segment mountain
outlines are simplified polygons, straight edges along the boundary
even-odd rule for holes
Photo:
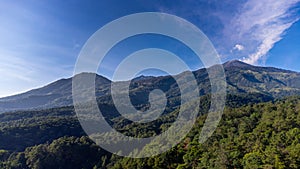
[[[280,98],[285,96],[296,95],[300,95],[300,73],[271,67],[262,67],[250,65],[237,60],[224,62],[223,66],[225,71],[227,83],[228,93],[230,95],[242,95],[257,94],[271,98]],[[0,112],[4,112],[29,109],[39,109],[59,107],[72,105],[72,78],[59,80],[41,88],[32,90],[25,93],[20,94],[3,98],[0,98]],[[148,76],[141,76],[131,80],[130,91],[131,102],[138,108],[142,109],[146,105],[147,108],[148,95],[151,90],[159,88],[165,92],[167,96],[171,101],[169,107],[176,108],[180,94],[176,81],[170,76],[162,76],[158,77]],[[100,102],[112,104],[110,96],[110,86],[112,82],[108,79],[99,75],[96,75],[96,96]],[[199,87],[200,95],[204,95],[209,94],[210,88],[210,83],[206,69],[200,69],[193,72],[193,73],[197,80]],[[82,73],[75,76],[83,79],[94,74],[90,73]],[[182,73],[175,76],[181,76],[184,74]]]
[[[60,107],[65,106],[72,105],[72,77],[67,79],[63,79],[56,81],[41,88],[36,89],[20,94],[8,97],[0,98],[0,112],[6,111],[10,111],[28,109],[36,109],[45,108]],[[110,85],[111,81],[101,76],[97,75],[96,78],[97,88],[97,92],[108,89]],[[93,75],[89,73],[81,73],[83,74],[76,75],[82,78]]]
[[[230,61],[223,64],[224,67],[229,90],[229,91],[239,93],[241,92],[246,93],[261,93],[272,96],[277,98],[287,96],[294,95],[298,95],[300,92],[300,73],[287,70],[280,69],[272,67],[265,67],[253,66],[236,60],[234,61]]]

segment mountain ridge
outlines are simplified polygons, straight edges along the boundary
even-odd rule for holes
[[[250,69],[257,68],[265,70],[268,69],[270,71],[280,71],[288,73],[300,73],[295,71],[289,70],[268,66],[257,66],[246,63],[239,60],[229,60],[231,61],[224,62],[223,65],[224,68],[231,67],[235,67],[246,68]]]
[[[227,82],[227,89],[229,94],[237,94],[258,93],[274,97],[275,98],[293,95],[296,94],[300,94],[300,73],[288,70],[271,67],[265,67],[255,66],[236,60],[232,60],[222,64],[224,68]],[[37,89],[35,89],[16,95],[0,98],[0,112],[20,110],[34,109],[51,108],[72,105],[72,78],[61,79]],[[161,76],[155,77],[145,75],[135,78],[131,82],[131,90],[132,96],[136,101],[136,105],[147,101],[147,95],[152,89],[160,88],[164,90],[170,98],[176,98],[180,95],[174,79],[170,76]],[[94,73],[81,73],[74,76],[77,77],[83,77],[92,75],[96,77],[96,96],[101,100],[107,101],[110,91],[110,86],[112,81],[104,77]],[[204,95],[209,94],[210,88],[210,83],[207,72],[204,67],[193,72],[199,86],[200,95]],[[181,76],[184,72],[177,75],[175,76]]]

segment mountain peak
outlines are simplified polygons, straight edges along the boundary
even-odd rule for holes
[[[155,78],[155,76],[148,76],[142,75],[137,77],[136,77],[132,80],[137,81],[148,80],[152,78]]]
[[[87,72],[84,72],[77,74],[74,76],[72,77],[74,78],[81,78],[84,82],[84,79],[90,77],[95,78],[93,77],[97,78],[95,80],[98,82],[106,83],[110,83],[111,81],[107,78],[103,76],[99,75],[96,73]]]
[[[223,64],[223,65],[225,68],[234,67],[245,68],[252,67],[254,66],[243,62],[239,60],[230,60],[232,61],[228,61]]]

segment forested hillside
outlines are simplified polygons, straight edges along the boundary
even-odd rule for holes
[[[289,98],[260,103],[245,101],[244,105],[235,105],[235,102],[227,103],[222,119],[217,129],[211,137],[203,144],[199,144],[198,140],[206,115],[200,115],[193,129],[181,143],[167,152],[151,158],[137,159],[125,158],[110,154],[96,145],[84,135],[80,126],[74,115],[73,108],[69,107],[39,111],[8,113],[1,115],[0,143],[1,149],[0,154],[1,168],[33,168],[37,169],[48,168],[80,169],[85,168],[112,168],[117,169],[126,168],[130,169],[137,168],[176,168],[180,169],[191,168],[299,168],[300,164],[300,97],[289,97]],[[176,110],[175,112],[163,116],[155,123],[136,126],[116,118],[112,118],[113,126],[120,131],[133,136],[138,136],[156,133],[157,134],[164,130],[172,121],[176,116]],[[202,104],[205,110],[206,103]],[[153,128],[149,128],[149,126],[157,126]]]
[[[271,67],[262,67],[250,65],[236,60],[225,62],[223,65],[226,77],[227,87],[228,93],[236,95],[246,95],[251,94],[264,95],[264,97],[279,98],[294,95],[300,95],[300,73]],[[35,109],[42,109],[67,106],[72,106],[73,102],[72,97],[72,77],[67,79],[62,79],[37,89],[26,92],[21,94],[3,98],[0,98],[0,113],[9,111]],[[155,89],[162,89],[168,98],[168,102],[173,101],[173,104],[167,105],[171,109],[179,105],[176,101],[180,95],[180,91],[175,79],[171,76],[163,76],[155,77],[149,76],[147,77],[138,77],[132,80],[129,91],[131,100],[134,105],[140,105],[145,106],[145,102],[147,102],[149,92]],[[84,82],[90,76],[95,76],[96,96],[100,103],[105,103],[109,102],[110,90],[111,83],[114,83],[102,76],[88,73],[77,74],[74,78],[79,78],[81,82]],[[192,72],[197,80],[199,89],[199,94],[201,97],[210,93],[210,82],[207,70],[212,68],[203,68]],[[82,88],[80,92],[84,93],[86,89],[84,83],[82,84]],[[184,72],[175,76],[179,77],[184,77]],[[186,86],[190,85],[188,81],[183,85]]]

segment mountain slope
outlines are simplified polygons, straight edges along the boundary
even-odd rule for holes
[[[63,79],[56,81],[41,88],[36,89],[20,94],[3,98],[0,98],[0,112],[6,111],[10,111],[26,109],[32,109],[47,108],[60,107],[65,106],[72,105],[72,77],[67,79]],[[97,87],[97,91],[101,91],[109,88],[111,81],[101,76],[97,75],[96,78]],[[80,76],[83,78],[92,74],[87,73],[83,73],[76,76]]]
[[[298,169],[300,165],[300,98],[298,96],[270,102],[247,105],[236,108],[226,107],[223,116],[214,133],[205,143],[199,143],[199,137],[206,119],[207,115],[199,116],[193,128],[179,144],[166,152],[159,155],[148,158],[126,158],[111,154],[98,146],[86,136],[74,114],[73,108],[62,108],[37,111],[22,111],[14,113],[4,113],[0,115],[0,168],[26,169],[33,168],[62,168],[66,169],[99,168],[113,169],[136,168],[170,168],[172,169],[209,168],[293,168]],[[117,120],[113,127],[121,133],[127,135],[131,133],[133,137],[150,137],[168,129],[170,118],[176,118],[176,116],[170,116],[160,117],[160,121],[153,121],[149,123],[140,125],[132,124],[124,124],[124,121]],[[150,151],[154,147],[150,145],[145,147]],[[117,141],[117,138],[111,138]]]
[[[271,67],[260,67],[251,65],[235,60],[223,64],[226,76],[228,92],[230,94],[237,95],[258,94],[276,98],[287,96],[300,94],[300,73]],[[72,105],[72,78],[62,79],[41,88],[29,91],[25,93],[0,99],[0,112],[28,109],[35,109],[59,107]],[[171,76],[149,77],[142,76],[134,79],[131,81],[130,92],[131,101],[136,107],[142,109],[146,104],[147,106],[149,92],[154,89],[160,89],[164,91],[172,104],[168,107],[173,107],[180,103],[178,100],[180,92],[175,80]],[[106,102],[111,104],[110,93],[110,87],[111,81],[101,76],[97,75],[96,78],[96,95],[100,102]],[[206,69],[200,69],[193,72],[199,85],[200,95],[204,95],[209,94],[210,88],[210,83]],[[75,76],[86,77],[94,74],[87,73],[83,73]],[[175,75],[177,76],[182,76],[183,74]]]
[[[252,93],[256,92],[258,93],[262,93],[276,97],[280,97],[292,95],[296,95],[300,94],[300,73],[295,72],[271,67],[261,67],[249,65],[239,61],[231,61],[224,63],[225,74],[226,74],[228,86],[231,92],[239,92]]]

